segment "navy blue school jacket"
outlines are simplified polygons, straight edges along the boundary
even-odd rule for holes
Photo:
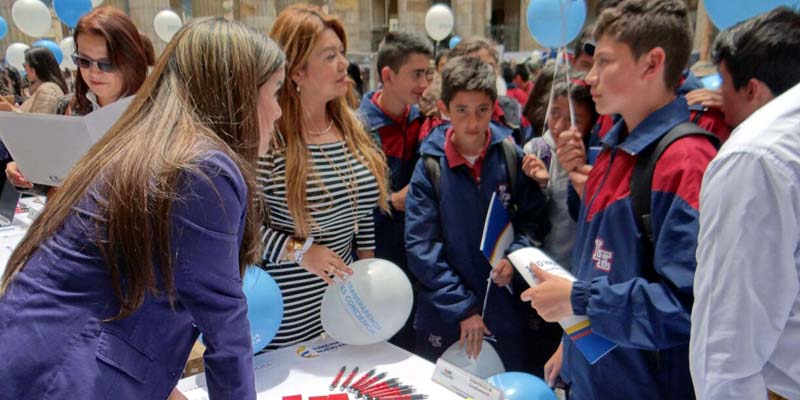
[[[445,133],[449,126],[438,126],[423,143],[420,150],[421,158],[414,171],[406,201],[406,246],[409,266],[422,286],[417,298],[417,312],[415,316],[415,328],[422,330],[460,330],[459,322],[480,311],[491,267],[479,248],[484,222],[493,192],[498,192],[511,214],[516,236],[507,253],[540,242],[549,229],[544,196],[538,185],[521,171],[523,152],[517,147],[517,167],[515,192],[511,193],[509,178],[501,141],[509,140],[512,130],[491,123],[491,140],[482,165],[480,184],[476,183],[467,166],[463,165],[450,169],[444,150]],[[484,322],[497,339],[496,349],[504,361],[519,356],[513,354],[523,337],[523,320],[521,310],[528,305],[520,302],[519,293],[513,294],[492,284],[484,318]],[[438,197],[423,162],[426,155],[436,157],[441,168],[440,193]]]

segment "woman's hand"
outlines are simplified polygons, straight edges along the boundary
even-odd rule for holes
[[[353,274],[353,270],[346,265],[337,253],[324,246],[312,244],[302,258],[300,265],[310,272],[318,276],[329,284],[333,283],[331,275],[343,279],[349,275]]]
[[[18,167],[16,162],[11,161],[7,165],[6,170],[6,174],[10,182],[16,187],[22,188],[29,189],[33,188],[33,183],[29,182],[21,173]]]
[[[16,107],[3,96],[0,96],[0,111],[13,111]]]
[[[168,400],[188,400],[188,398],[183,395],[177,388],[174,388],[167,399]]]

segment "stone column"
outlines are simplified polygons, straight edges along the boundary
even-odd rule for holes
[[[454,33],[462,37],[477,36],[488,37],[488,31],[490,16],[487,10],[487,5],[490,5],[491,0],[453,0],[451,4],[455,17],[455,22]]]
[[[239,20],[246,25],[263,33],[268,34],[272,26],[277,15],[276,11],[275,2],[259,0],[238,0],[239,14]]]
[[[399,26],[401,30],[420,33],[427,36],[425,29],[425,14],[432,4],[427,0],[398,0],[398,6]],[[456,17],[455,21],[456,27],[458,24],[458,20]]]

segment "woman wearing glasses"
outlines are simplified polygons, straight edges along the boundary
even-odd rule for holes
[[[120,10],[110,7],[99,7],[82,17],[78,22],[74,36],[77,51],[72,56],[79,69],[75,84],[76,92],[61,99],[56,107],[55,113],[65,115],[85,115],[94,110],[136,93],[144,81],[147,73],[148,60],[152,61],[138,30],[130,18]],[[6,166],[6,175],[16,187],[29,189],[33,187],[32,183],[26,180],[13,161]]]

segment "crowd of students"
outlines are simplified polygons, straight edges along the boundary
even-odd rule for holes
[[[508,370],[531,372],[566,388],[572,399],[800,399],[800,265],[797,254],[800,240],[800,12],[782,7],[720,32],[711,52],[723,81],[720,91],[705,89],[687,68],[692,44],[688,10],[681,0],[624,0],[604,3],[595,24],[575,43],[570,72],[557,62],[533,66],[504,64],[490,40],[467,37],[448,52],[435,54],[429,40],[411,32],[389,32],[375,56],[380,86],[357,99],[348,71],[346,30],[339,19],[308,5],[292,5],[281,11],[268,35],[222,19],[198,19],[180,29],[156,63],[151,46],[123,12],[103,6],[81,18],[76,29],[76,91],[70,94],[51,53],[35,47],[26,53],[26,74],[33,84],[30,99],[24,99],[12,72],[4,70],[3,83],[14,96],[0,105],[8,111],[83,115],[127,96],[136,96],[121,120],[80,160],[62,186],[49,192],[47,206],[9,259],[0,288],[0,364],[1,398],[182,398],[174,388],[197,335],[204,334],[206,373],[212,398],[255,398],[252,353],[241,278],[246,267],[262,267],[276,280],[284,298],[284,318],[267,351],[310,340],[323,332],[320,315],[321,295],[334,278],[347,278],[352,260],[376,257],[393,261],[410,277],[415,297],[413,316],[391,341],[433,362],[456,342],[473,358],[490,342]],[[506,257],[492,266],[480,250],[484,220],[493,195],[503,203],[516,233],[506,254],[523,247],[538,246],[576,277],[574,282],[533,267],[539,284],[529,289]],[[555,322],[572,315],[588,316],[593,332],[618,345],[594,364],[590,363]],[[7,178],[22,191],[34,187],[7,156]]]

